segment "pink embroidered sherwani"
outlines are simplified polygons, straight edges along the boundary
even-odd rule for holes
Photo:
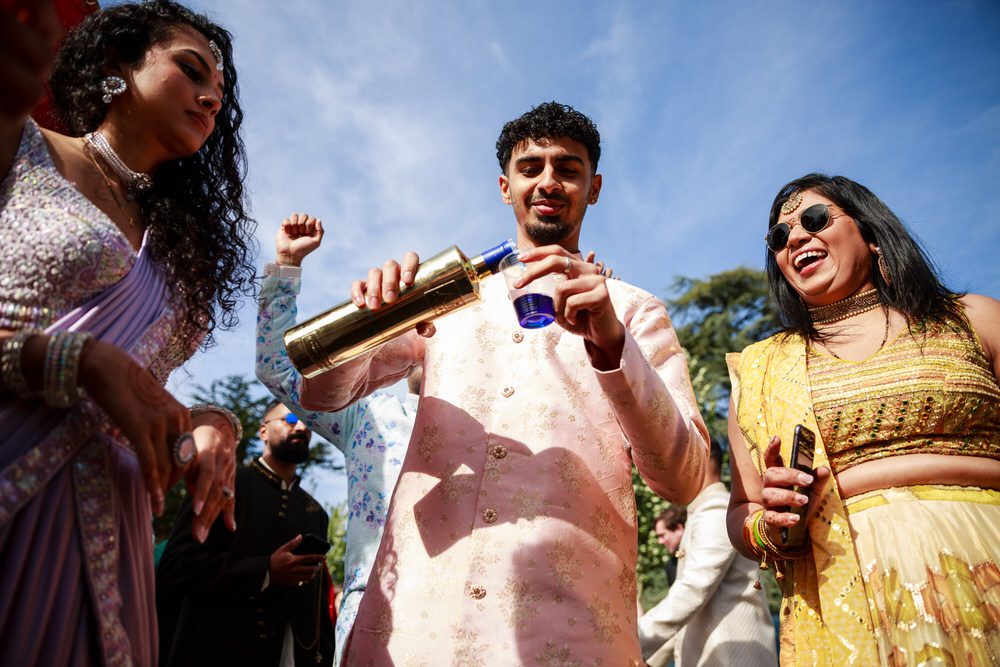
[[[635,575],[637,540],[631,462],[659,494],[686,503],[700,487],[708,437],[693,396],[683,354],[661,300],[618,280],[607,283],[615,309],[627,332],[620,369],[600,373],[593,368],[582,339],[554,325],[535,331],[519,328],[501,276],[484,281],[481,303],[436,321],[437,334],[429,340],[410,334],[303,384],[302,403],[310,409],[337,409],[404,376],[411,365],[424,361],[423,393],[410,444],[390,509],[385,532],[344,659],[346,665],[410,666],[599,665],[610,667],[642,663],[637,634]]]

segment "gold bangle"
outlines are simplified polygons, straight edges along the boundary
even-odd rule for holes
[[[793,560],[801,557],[807,552],[805,548],[795,551],[791,551],[780,548],[772,542],[766,531],[766,523],[762,512],[755,525],[754,535],[762,549],[770,555],[772,561],[783,560]]]

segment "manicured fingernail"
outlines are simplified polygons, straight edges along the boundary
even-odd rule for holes
[[[367,304],[369,308],[376,308],[378,305],[378,300],[377,298],[373,296],[374,297],[369,297],[367,301]]]
[[[800,494],[795,495],[797,501],[800,505],[804,505],[808,503],[808,497],[804,495]]]
[[[199,500],[194,503],[193,509],[196,516],[200,516],[204,506],[204,500]]]
[[[803,485],[807,485],[812,484],[813,480],[812,476],[803,473],[798,476],[799,483]]]
[[[403,278],[404,282],[411,283],[412,283],[414,276],[413,272],[409,270],[405,270],[403,274]]]
[[[365,304],[364,300],[361,296],[356,296],[354,299],[354,304],[359,308],[364,308]]]
[[[396,298],[396,293],[392,290],[385,292],[384,296],[386,303],[392,303]]]
[[[798,523],[800,519],[799,515],[795,514],[790,515],[790,520],[794,523]]]
[[[204,543],[207,537],[208,532],[207,527],[202,525],[197,528],[195,533],[196,538],[200,543]]]

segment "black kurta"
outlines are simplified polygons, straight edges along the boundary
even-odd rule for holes
[[[334,641],[329,613],[328,584],[325,569],[302,587],[263,586],[271,553],[298,534],[312,533],[325,538],[329,517],[319,504],[295,482],[291,489],[282,490],[281,479],[256,461],[236,470],[236,532],[232,534],[218,518],[204,544],[199,544],[191,535],[192,512],[189,497],[183,504],[156,574],[160,640],[160,663],[166,667],[200,665],[278,666],[286,624],[292,624],[296,665],[332,665]]]

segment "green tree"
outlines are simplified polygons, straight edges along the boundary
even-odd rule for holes
[[[665,548],[657,541],[654,531],[655,520],[661,512],[672,505],[652,491],[638,473],[634,465],[631,473],[636,502],[638,533],[637,579],[640,592],[640,601],[644,609],[648,609],[657,603],[666,595],[668,588],[665,571],[668,554]],[[702,410],[714,395],[715,389],[712,385],[708,384],[706,371],[694,360],[689,360],[689,369],[696,399]]]
[[[680,341],[689,358],[689,364],[704,376],[703,390],[698,398],[709,430],[713,437],[727,440],[727,424],[730,383],[724,356],[730,352],[739,352],[746,346],[770,336],[781,327],[777,310],[769,295],[765,273],[743,266],[698,279],[680,276],[675,279],[670,291],[674,296],[665,301]]]
[[[206,387],[198,384],[193,393],[193,402],[217,405],[234,413],[242,424],[243,436],[237,445],[236,458],[238,464],[244,465],[262,453],[263,447],[258,436],[258,431],[263,412],[272,397],[256,379],[249,379],[245,376],[234,374],[212,382]],[[165,508],[161,517],[153,517],[154,536],[157,542],[167,539],[182,501],[186,494],[186,487],[183,481],[169,490],[165,497]],[[331,470],[342,469],[332,459],[332,447],[328,442],[314,437],[308,459],[301,468],[302,474],[314,466]]]
[[[778,314],[768,294],[766,277],[762,271],[740,267],[698,279],[680,276],[674,279],[666,304],[680,341],[687,354],[689,371],[697,402],[713,438],[728,442],[727,427],[730,384],[725,354],[735,352],[774,333],[781,326]],[[646,609],[658,602],[667,592],[664,566],[668,554],[656,540],[653,530],[656,517],[670,504],[651,491],[633,468],[633,487],[635,492],[639,535],[637,574],[642,605]],[[761,577],[774,609],[780,596],[770,570]],[[729,478],[724,467],[724,478]]]
[[[344,556],[346,551],[346,531],[348,511],[346,502],[328,507],[329,521],[327,535],[327,540],[333,546],[327,554],[327,565],[333,579],[339,586],[343,586],[345,578]]]

